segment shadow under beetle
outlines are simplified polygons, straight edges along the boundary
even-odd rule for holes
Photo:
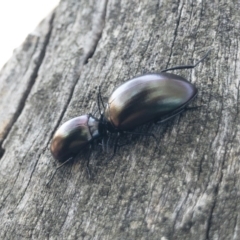
[[[97,102],[100,115],[99,119],[90,114],[83,115],[69,120],[59,127],[53,137],[50,148],[52,154],[55,159],[63,163],[59,168],[78,154],[80,150],[89,145],[92,145],[95,140],[101,140],[108,139],[110,133],[118,133],[114,145],[114,150],[113,157],[118,146],[118,139],[121,134],[126,132],[134,134],[150,135],[154,134],[130,132],[135,128],[151,121],[160,123],[174,117],[185,109],[186,105],[190,103],[197,95],[197,88],[187,80],[180,76],[166,72],[172,70],[194,68],[208,56],[210,49],[195,65],[189,65],[177,66],[163,70],[159,73],[151,73],[132,78],[121,85],[113,92],[109,98],[106,108],[105,107],[99,90]],[[102,113],[100,105],[105,109]],[[87,163],[88,170],[90,156]]]

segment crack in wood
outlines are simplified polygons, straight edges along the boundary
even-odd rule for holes
[[[100,14],[100,19],[98,19],[96,26],[93,26],[93,36],[95,33],[95,37],[93,37],[93,41],[90,45],[90,47],[89,51],[86,55],[84,60],[83,61],[83,65],[86,65],[88,62],[90,58],[92,58],[96,50],[98,44],[101,38],[103,30],[105,25],[106,15],[107,10],[108,0],[105,0],[104,4],[103,5],[103,10]],[[70,92],[69,97],[65,106],[60,116],[55,128],[53,130],[51,134],[51,136],[53,136],[53,135],[59,126],[60,122],[61,122],[64,115],[70,103],[75,90],[75,88],[77,84],[77,82],[80,76],[80,72],[76,77],[74,86],[73,87]],[[50,141],[51,141],[52,137],[51,137],[50,138],[48,144],[45,146],[48,146]]]
[[[41,65],[45,56],[46,51],[50,38],[52,30],[53,22],[55,14],[54,15],[54,11],[49,22],[49,31],[46,35],[40,55],[38,61],[37,61],[35,69],[34,69],[29,81],[27,88],[19,102],[19,104],[11,120],[8,125],[1,142],[0,143],[0,160],[3,156],[5,151],[6,150],[2,148],[2,144],[7,137],[8,135],[18,118],[21,114],[24,108],[25,104],[26,101],[30,93],[33,86],[38,75],[38,72]]]
[[[94,26],[93,31],[93,41],[91,45],[90,49],[85,58],[83,62],[83,65],[86,65],[88,62],[90,58],[92,58],[95,52],[99,42],[102,36],[102,34],[105,24],[107,8],[108,0],[106,0],[103,5],[103,11],[101,13],[96,25]]]

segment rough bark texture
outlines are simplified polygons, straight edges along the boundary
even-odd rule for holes
[[[240,6],[239,1],[214,1],[150,0],[137,2],[125,0],[120,1],[112,0],[63,0],[50,17],[45,19],[34,33],[29,35],[23,45],[15,51],[13,57],[0,72],[0,140],[1,146],[0,181],[1,196],[0,201],[0,239],[149,239],[240,239],[240,167],[239,156],[240,152],[239,83]],[[85,169],[86,156],[82,155],[71,164],[66,165],[57,172],[48,188],[46,185],[58,164],[52,157],[49,150],[50,142],[54,132],[61,123],[75,116],[95,112],[97,87],[101,85],[104,101],[118,85],[136,75],[148,72],[158,71],[167,67],[194,62],[205,54],[209,48],[213,50],[206,60],[193,70],[183,70],[174,72],[189,79],[200,90],[198,96],[191,106],[202,106],[194,111],[187,111],[161,125],[149,125],[141,127],[140,131],[148,130],[156,135],[158,140],[158,147],[156,151],[154,139],[144,137],[134,137],[128,145],[122,148],[111,162],[106,166],[101,162],[110,155],[102,152],[99,148],[93,150],[90,163],[94,173],[93,179],[89,179]]]

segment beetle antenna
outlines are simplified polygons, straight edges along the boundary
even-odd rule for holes
[[[114,140],[113,151],[112,155],[103,163],[106,165],[113,159],[116,154],[117,150],[119,146],[118,144],[119,140],[120,136],[121,138],[121,133],[118,133],[116,138]],[[109,138],[107,141],[107,152],[108,152]]]
[[[89,167],[90,163],[90,159],[92,151],[94,147],[94,145],[92,142],[89,147],[89,150],[87,159],[87,163],[86,168],[89,179],[91,179],[91,178],[92,174],[91,176],[90,165]]]
[[[207,52],[196,64],[192,65],[183,65],[177,66],[162,70],[161,72],[166,72],[171,70],[184,69],[190,69],[194,68],[200,63],[208,56],[211,51],[211,49],[207,51]]]
[[[68,159],[57,167],[52,175],[50,179],[46,185],[48,188],[50,184],[57,171],[63,166],[67,163],[73,159],[72,157]]]

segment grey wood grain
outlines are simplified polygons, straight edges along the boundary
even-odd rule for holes
[[[63,0],[51,15],[42,21],[34,33],[28,36],[22,46],[15,51],[12,58],[0,72],[0,140],[1,146],[0,181],[1,196],[0,201],[0,239],[192,239],[240,239],[239,205],[240,185],[239,154],[240,150],[239,87],[239,75],[240,5],[238,1],[215,2],[211,1],[135,1],[93,0],[89,1]],[[202,106],[192,111],[186,111],[173,119],[160,125],[148,124],[137,130],[152,132],[157,136],[158,148],[154,139],[143,137],[130,137],[130,143],[120,149],[112,161],[107,165],[102,164],[111,153],[102,153],[100,146],[92,151],[90,165],[93,172],[93,179],[89,179],[86,170],[86,153],[80,154],[74,162],[66,165],[57,172],[48,188],[46,185],[58,164],[51,156],[49,147],[52,136],[61,123],[73,117],[88,113],[93,113],[97,110],[96,99],[99,85],[105,102],[115,88],[132,77],[143,73],[159,71],[167,67],[192,63],[202,57],[209,49],[213,49],[208,58],[193,70],[179,70],[174,72],[189,79],[199,90],[198,96],[190,106]]]

